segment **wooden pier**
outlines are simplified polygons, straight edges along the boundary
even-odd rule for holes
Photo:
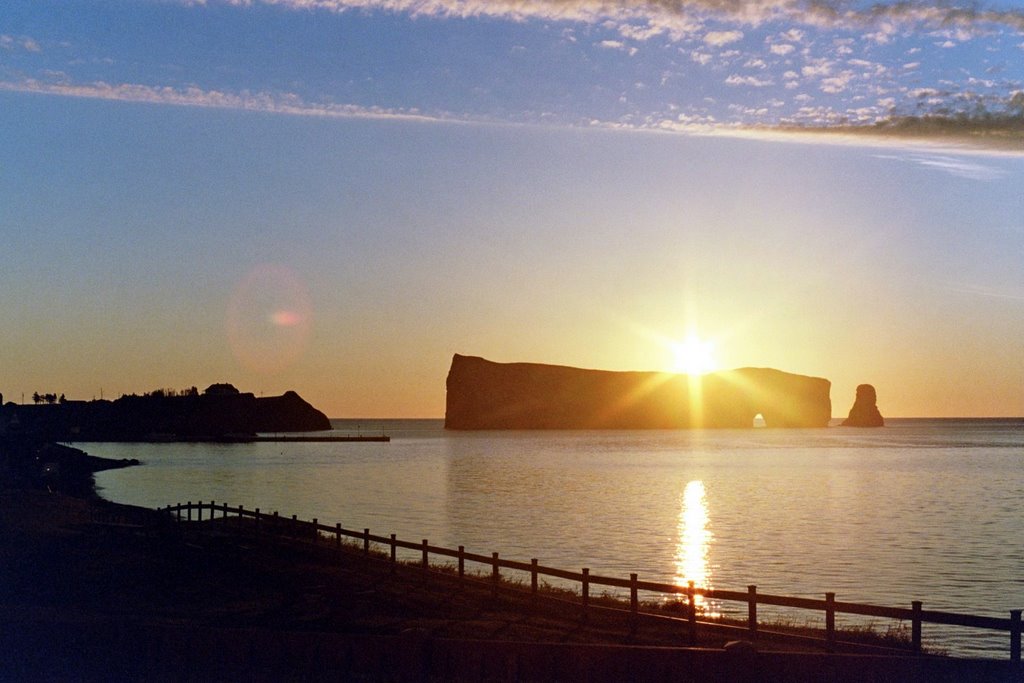
[[[290,434],[233,434],[202,436],[185,436],[169,434],[162,434],[116,439],[101,439],[79,438],[67,439],[60,442],[67,444],[100,442],[133,443],[195,443],[238,444],[264,442],[283,443],[376,442],[390,442],[390,436],[384,434],[366,435],[345,435],[323,434],[307,435],[288,433]]]
[[[273,442],[277,443],[282,442],[288,443],[295,442],[310,442],[314,443],[329,442],[390,442],[390,437],[383,434],[377,435],[348,435],[344,436],[330,435],[315,436],[279,435],[264,435],[241,439],[242,442]]]

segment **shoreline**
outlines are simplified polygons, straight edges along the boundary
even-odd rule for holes
[[[671,662],[695,671],[717,671],[733,680],[755,680],[784,666],[789,680],[817,680],[825,670],[832,680],[859,680],[879,666],[905,680],[943,680],[935,672],[958,672],[952,679],[1003,680],[1007,662],[974,662],[929,656],[874,657],[830,654],[816,647],[783,646],[766,638],[751,647],[723,648],[734,636],[702,632],[696,642],[689,642],[672,623],[631,626],[592,611],[586,618],[563,603],[541,604],[513,592],[493,593],[490,584],[459,586],[450,579],[410,567],[393,568],[349,551],[309,547],[289,542],[261,542],[228,529],[223,520],[181,525],[158,511],[101,500],[94,492],[82,498],[51,490],[4,486],[0,507],[0,633],[10,648],[11,673],[28,677],[102,679],[107,672],[122,672],[125,678],[220,678],[323,677],[326,670],[367,680],[471,679],[506,678],[513,669],[521,680],[543,680],[562,670],[562,679],[619,680],[624,672],[636,680],[652,679]],[[122,462],[87,456],[80,467],[125,466]],[[611,661],[633,663],[627,671]]]

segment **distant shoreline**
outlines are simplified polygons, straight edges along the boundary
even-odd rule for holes
[[[989,416],[981,417],[977,416],[961,417],[895,417],[885,416],[887,426],[890,422],[897,423],[920,422],[965,422],[1020,423],[1024,424],[1024,416]],[[427,418],[419,417],[332,417],[328,419],[333,423],[360,423],[365,428],[378,428],[379,423],[396,422],[444,422],[444,416]],[[838,426],[838,423],[845,419],[845,416],[835,416],[830,419],[830,426]],[[663,430],[644,430],[647,431],[673,431],[673,428]],[[599,430],[603,431],[618,431],[616,430]],[[553,431],[551,430],[535,430],[539,431]],[[621,431],[634,431],[632,430],[617,430]]]

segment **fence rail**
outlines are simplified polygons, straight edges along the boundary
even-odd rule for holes
[[[502,559],[497,552],[486,555],[467,552],[463,546],[454,549],[430,545],[427,539],[416,542],[372,534],[369,529],[356,530],[322,524],[316,519],[308,521],[280,516],[278,512],[266,513],[257,508],[250,510],[240,506],[232,507],[225,503],[189,501],[159,509],[180,521],[204,521],[204,511],[208,512],[207,520],[232,517],[252,519],[257,533],[263,524],[273,524],[276,531],[284,531],[296,538],[306,536],[316,543],[330,544],[329,536],[334,536],[334,545],[340,547],[344,537],[362,543],[363,553],[370,554],[372,544],[388,546],[391,562],[397,562],[397,549],[420,551],[422,568],[429,569],[430,555],[456,559],[459,579],[465,578],[467,561],[491,568],[491,577],[497,585],[501,578],[500,569],[507,569],[531,573],[531,593],[537,593],[539,577],[552,577],[579,584],[583,608],[588,606],[591,586],[600,586],[628,589],[630,593],[630,612],[635,616],[640,615],[638,595],[640,591],[686,597],[686,620],[694,634],[697,627],[697,597],[718,601],[746,603],[748,613],[746,630],[751,638],[756,638],[758,629],[757,610],[758,605],[769,605],[823,613],[825,618],[825,643],[836,643],[835,615],[840,614],[879,617],[911,622],[911,648],[916,654],[922,651],[922,624],[927,623],[1003,631],[1009,634],[1010,661],[1021,664],[1022,610],[1011,610],[1008,619],[923,609],[921,601],[913,601],[910,608],[893,607],[837,601],[834,593],[826,593],[824,599],[784,596],[760,593],[755,585],[748,586],[745,592],[696,587],[692,580],[685,586],[658,582],[640,581],[636,573],[631,573],[629,579],[591,575],[587,567],[578,572],[540,565],[536,558],[528,562]],[[329,537],[326,541],[321,538],[322,533]]]

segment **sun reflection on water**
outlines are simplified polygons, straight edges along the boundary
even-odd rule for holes
[[[711,573],[709,565],[709,553],[713,535],[708,528],[709,519],[704,484],[698,479],[687,484],[681,498],[681,506],[678,525],[678,541],[676,553],[676,569],[675,584],[686,587],[689,581],[693,581],[698,588],[711,588]],[[706,600],[701,595],[697,595],[695,601],[698,608],[708,616],[717,615],[713,605]]]

